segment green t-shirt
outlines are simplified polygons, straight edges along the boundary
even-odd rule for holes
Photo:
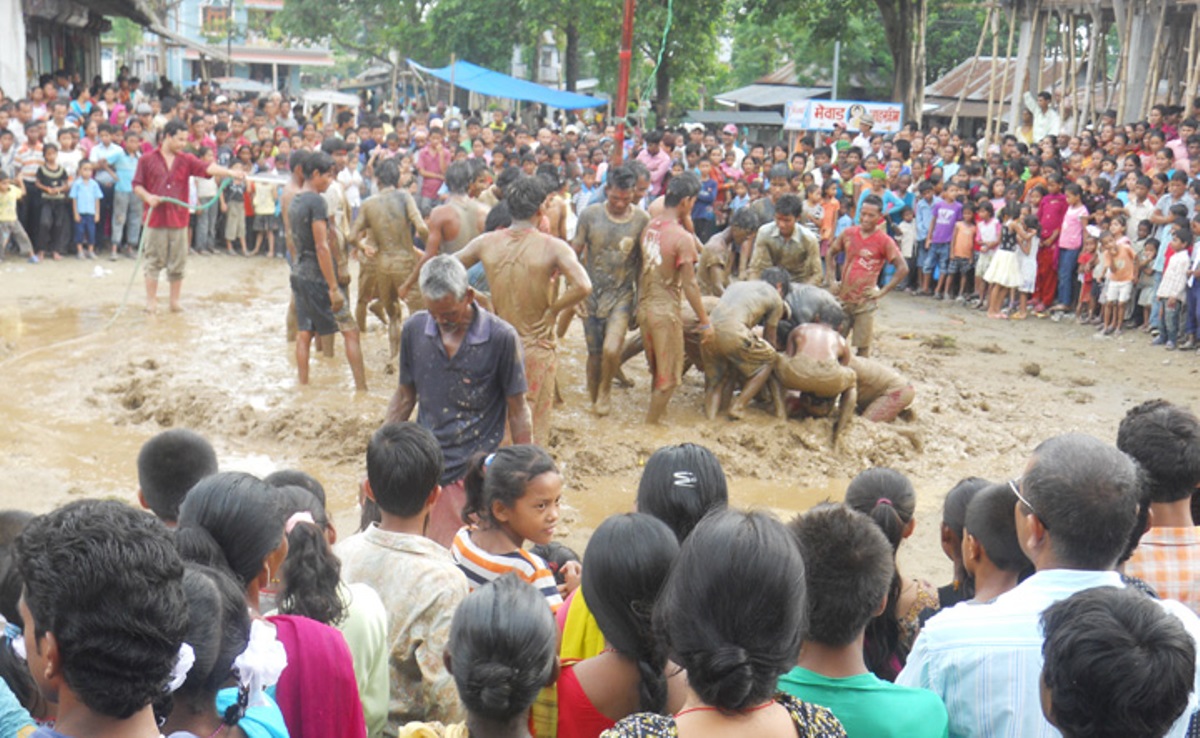
[[[898,686],[868,673],[846,678],[829,678],[800,667],[795,667],[780,678],[778,686],[781,691],[807,702],[828,708],[843,725],[849,738],[948,738],[948,713],[942,701],[935,693],[928,690]]]

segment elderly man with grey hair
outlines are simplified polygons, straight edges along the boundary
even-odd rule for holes
[[[1141,479],[1136,463],[1115,447],[1087,435],[1069,434],[1049,439],[1037,447],[1021,478],[1010,482],[1018,544],[1035,567],[1035,573],[1010,591],[989,602],[955,607],[937,614],[924,625],[895,684],[930,689],[942,697],[950,716],[950,736],[995,736],[999,738],[1050,738],[1060,734],[1042,714],[1040,677],[1043,663],[1043,636],[1039,620],[1044,609],[1080,591],[1097,587],[1126,587],[1125,581],[1115,568],[1130,544],[1138,521]],[[1200,641],[1200,618],[1182,603],[1170,600],[1154,600],[1181,623],[1194,640]],[[1185,709],[1167,735],[1181,738],[1188,734],[1189,720],[1196,711],[1196,690]],[[1154,689],[1152,684],[1128,684],[1129,690]]]
[[[448,547],[461,523],[460,513],[466,497],[462,482],[470,459],[477,452],[494,453],[504,438],[506,421],[513,443],[526,444],[531,442],[531,413],[526,401],[527,388],[519,335],[509,323],[478,307],[463,264],[451,255],[439,255],[429,260],[420,270],[419,285],[426,310],[417,312],[404,323],[401,338],[399,385],[389,405],[386,420],[391,423],[407,421],[418,404],[417,423],[434,433],[443,452],[442,494],[432,511],[427,536]]]

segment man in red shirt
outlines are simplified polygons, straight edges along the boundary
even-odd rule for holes
[[[867,195],[860,204],[860,224],[846,229],[831,245],[827,256],[825,281],[833,294],[839,297],[851,322],[852,343],[860,357],[868,357],[873,335],[873,323],[878,299],[890,292],[908,276],[908,267],[895,242],[881,226],[882,200],[874,195]],[[891,262],[896,268],[890,281],[881,289],[877,288],[880,274],[886,262]],[[836,254],[845,250],[845,264],[840,285],[834,277]]]
[[[166,269],[170,288],[170,311],[181,312],[179,301],[188,248],[187,229],[189,221],[189,208],[162,201],[165,197],[187,203],[189,177],[227,177],[242,181],[245,174],[214,164],[206,164],[185,151],[188,145],[188,127],[182,120],[174,119],[165,124],[161,148],[141,157],[133,181],[134,191],[147,206],[144,255],[147,300],[146,312],[153,314],[157,309],[158,278],[161,271]]]

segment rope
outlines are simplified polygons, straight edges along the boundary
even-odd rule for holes
[[[661,66],[665,53],[668,37],[673,21],[673,0],[667,0],[667,16],[655,65],[646,82],[642,87],[639,97],[639,101],[646,99],[646,91],[656,76],[658,71]],[[663,121],[659,121],[659,125],[663,125]]]
[[[108,331],[120,316],[127,305],[133,285],[143,260],[145,243],[147,235],[147,228],[143,226],[139,240],[136,260],[123,297],[115,312],[101,328],[91,333],[39,347],[0,361],[0,367],[48,350],[59,348],[92,339]],[[217,194],[206,203],[197,207],[196,212],[204,211],[214,206],[219,202],[220,196],[232,180],[226,179],[219,185]],[[173,198],[161,197],[160,203],[167,203],[190,208],[189,204]],[[146,222],[154,209],[152,206],[146,213]]]

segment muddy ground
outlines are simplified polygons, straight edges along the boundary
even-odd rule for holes
[[[134,262],[67,262],[32,265],[11,258],[0,265],[0,374],[5,398],[0,409],[0,505],[41,512],[80,495],[136,498],[136,454],[143,441],[165,427],[190,426],[212,439],[224,467],[262,474],[284,467],[302,468],[323,480],[343,536],[354,530],[356,493],[368,437],[381,421],[397,376],[387,365],[387,336],[377,322],[363,339],[371,392],[356,396],[340,345],[335,359],[314,358],[311,386],[297,388],[292,348],[285,341],[283,317],[289,297],[285,262],[210,255],[189,260],[182,315],[145,316],[140,310],[144,295],[138,274],[123,313],[112,320],[126,292]],[[841,494],[850,478],[869,465],[888,465],[909,475],[919,492],[918,527],[901,551],[902,568],[940,583],[949,577],[937,535],[943,494],[962,476],[977,475],[999,480],[1019,475],[1032,448],[1049,435],[1080,430],[1111,441],[1124,411],[1142,400],[1166,395],[1194,406],[1198,398],[1200,355],[1150,348],[1144,334],[1132,332],[1116,339],[1096,339],[1091,328],[1033,320],[1009,324],[957,306],[904,295],[886,298],[877,319],[878,357],[910,376],[919,393],[911,413],[891,426],[859,422],[850,428],[839,453],[831,451],[828,420],[778,421],[759,410],[740,422],[705,420],[700,411],[701,377],[693,371],[675,396],[666,428],[643,427],[649,381],[640,356],[626,367],[637,387],[615,391],[612,416],[598,419],[586,411],[583,338],[576,323],[561,348],[560,377],[567,406],[555,413],[549,447],[563,468],[569,509],[564,530],[566,541],[581,551],[591,529],[608,514],[630,509],[642,465],[658,446],[686,441],[701,443],[716,452],[729,476],[735,504],[774,508],[783,516]]]

